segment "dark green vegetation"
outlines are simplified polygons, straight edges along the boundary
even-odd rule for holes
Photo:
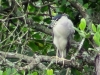
[[[0,0],[0,75],[26,75],[24,74],[31,75],[66,75],[94,75],[95,71],[94,61],[95,57],[99,52],[100,40],[100,1],[98,0],[76,0],[78,1],[72,0]],[[63,63],[62,63],[61,59],[57,59],[58,63],[56,64],[55,52],[55,48],[52,42],[52,30],[47,28],[51,22],[51,18],[57,14],[60,13],[64,13],[68,14],[70,18],[73,22],[76,30],[74,37],[75,43],[73,43],[65,61],[65,64],[62,68]],[[69,59],[74,58],[73,62]]]

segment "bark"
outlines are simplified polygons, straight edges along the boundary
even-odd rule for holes
[[[96,75],[100,75],[100,53],[96,56],[95,61],[95,67]]]

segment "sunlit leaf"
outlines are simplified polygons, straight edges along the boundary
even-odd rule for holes
[[[100,33],[98,32],[96,32],[93,37],[93,39],[98,46],[100,46]]]
[[[37,72],[33,72],[32,75],[38,75],[38,73]]]
[[[98,25],[97,26],[97,32],[99,32],[100,34],[100,24]]]
[[[3,75],[3,71],[1,69],[0,71],[0,75]]]
[[[52,69],[48,69],[47,71],[47,75],[53,75],[53,70]]]
[[[92,28],[93,32],[96,32],[96,27],[93,23],[92,25]]]
[[[86,27],[86,20],[83,18],[82,17],[80,24],[79,23],[79,28],[84,31],[84,30]]]

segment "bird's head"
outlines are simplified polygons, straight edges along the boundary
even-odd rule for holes
[[[69,18],[68,14],[59,14],[55,16],[54,16],[51,21],[52,21],[50,25],[48,26],[51,30],[52,29],[57,21],[60,21],[58,20],[62,18],[62,16],[67,16],[65,17]]]

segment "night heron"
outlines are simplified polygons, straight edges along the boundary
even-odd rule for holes
[[[65,57],[66,59],[66,53],[67,55],[70,45],[71,41],[73,37],[74,32],[75,32],[73,24],[71,20],[69,19],[67,14],[59,14],[54,17],[53,18],[51,23],[50,26],[53,30],[53,42],[57,49],[56,53],[56,57],[59,57],[64,59]],[[63,62],[64,64],[64,61]]]

